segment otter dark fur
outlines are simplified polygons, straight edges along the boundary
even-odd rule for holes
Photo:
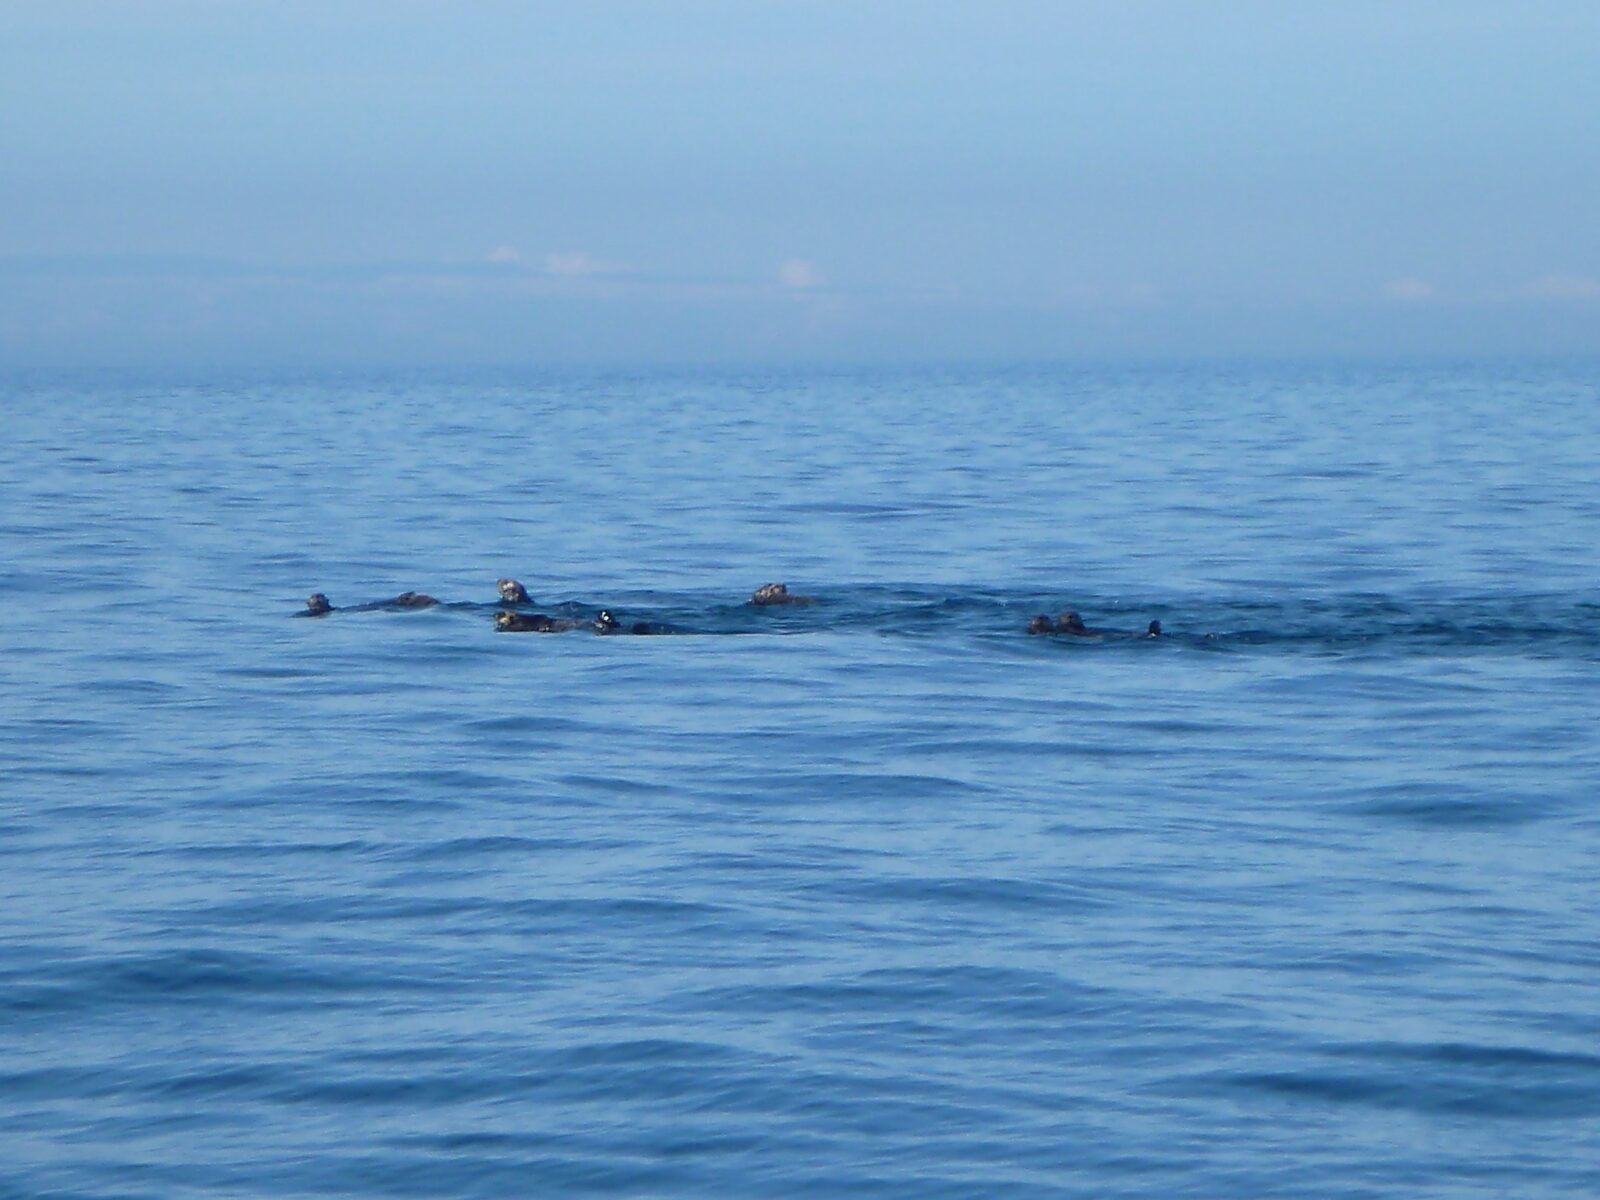
[[[1098,637],[1129,638],[1134,637],[1159,638],[1163,635],[1160,620],[1151,620],[1144,634],[1135,634],[1099,628],[1087,627],[1077,612],[1066,612],[1053,622],[1048,616],[1040,615],[1031,619],[1026,632],[1031,635],[1044,634],[1061,634],[1080,637]]]
[[[425,594],[407,591],[386,602],[387,606],[399,608],[423,608],[435,606],[441,603],[435,598]]]
[[[544,633],[559,632],[575,627],[573,622],[555,619],[543,614],[523,614],[502,610],[495,615],[495,626],[498,632],[533,632]]]
[[[1082,637],[1118,639],[1158,638],[1162,636],[1161,624],[1159,620],[1151,620],[1143,634],[1120,630],[1085,626],[1080,616],[1075,613],[1066,613],[1061,615],[1057,625],[1057,632]]]
[[[588,628],[599,634],[622,633],[624,628],[608,610],[602,610],[592,623],[566,618],[555,618],[542,613],[524,614],[501,609],[495,616],[496,630],[504,632],[522,632],[555,633]]]
[[[1152,620],[1143,634],[1103,628],[1087,627],[1077,613],[1070,612],[1062,614],[1057,623],[1057,632],[1074,636],[1117,639],[1132,638],[1160,638],[1162,633],[1160,620]]]
[[[429,595],[408,591],[390,599],[353,606],[342,611],[362,612],[383,609],[421,609],[439,605],[440,601]],[[321,616],[336,611],[341,611],[331,604],[325,594],[318,592],[308,597],[305,610],[297,616]]]

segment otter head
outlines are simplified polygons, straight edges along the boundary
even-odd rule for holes
[[[620,628],[620,624],[609,610],[601,610],[596,619],[595,624],[600,631],[609,632]]]
[[[515,614],[503,610],[496,613],[494,623],[497,629],[502,630],[510,628],[515,621]]]
[[[1037,615],[1031,619],[1027,627],[1027,633],[1032,635],[1055,633],[1055,628],[1049,617],[1044,615]]]
[[[1158,638],[1162,636],[1162,629],[1160,620],[1152,620],[1149,624],[1146,636],[1152,638]]]
[[[1058,629],[1062,632],[1077,634],[1085,634],[1087,630],[1079,614],[1075,612],[1069,612],[1061,615],[1058,621]]]
[[[327,597],[319,592],[311,595],[306,602],[306,611],[312,615],[321,615],[332,611],[332,606]]]
[[[752,596],[752,603],[759,604],[767,604],[781,601],[789,593],[785,583],[769,583],[758,588]]]
[[[508,603],[530,603],[530,597],[521,582],[508,578],[504,578],[497,581],[497,588],[503,600]]]

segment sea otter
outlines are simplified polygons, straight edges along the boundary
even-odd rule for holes
[[[1077,612],[1066,612],[1053,622],[1048,616],[1040,615],[1031,619],[1027,628],[1028,634],[1062,634],[1081,637],[1131,637],[1136,635],[1101,628],[1087,627]],[[1152,622],[1153,631],[1144,636],[1159,636],[1159,622]]]
[[[1153,621],[1143,635],[1112,629],[1085,626],[1079,614],[1072,612],[1061,614],[1057,624],[1057,632],[1080,637],[1115,638],[1160,637],[1160,621]]]
[[[503,578],[497,581],[497,590],[505,603],[531,603],[531,599],[523,585],[516,579]]]
[[[358,605],[344,611],[369,611],[388,608],[419,609],[438,605],[440,601],[429,595],[408,591],[390,599]],[[299,616],[321,616],[337,610],[329,601],[324,593],[313,593],[307,600],[305,609]]]
[[[749,603],[759,606],[787,605],[809,605],[817,602],[814,597],[792,595],[788,592],[787,585],[781,582],[767,584],[760,587],[752,594]]]
[[[1143,634],[1136,634],[1100,628],[1087,627],[1076,612],[1063,613],[1053,624],[1047,616],[1036,616],[1030,622],[1027,630],[1028,634],[1043,634],[1056,633],[1079,637],[1144,638],[1159,638],[1163,636],[1160,620],[1152,620]]]
[[[622,626],[608,610],[602,610],[593,622],[585,622],[573,619],[552,617],[542,613],[524,614],[501,610],[494,616],[496,630],[506,632],[526,632],[555,633],[587,628],[601,634],[622,632]]]
[[[497,613],[494,620],[497,631],[506,632],[557,632],[573,626],[571,622],[559,622],[544,614],[521,614],[503,610]]]
[[[594,624],[596,632],[603,635],[612,634],[620,635],[627,634],[645,636],[668,632],[668,627],[643,621],[635,622],[630,626],[625,626],[608,610],[602,610],[598,615]]]

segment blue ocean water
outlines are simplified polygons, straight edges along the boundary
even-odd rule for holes
[[[1588,1196],[1600,1193],[1600,562],[1600,371],[1535,365],[308,377],[171,382],[83,376],[10,377],[0,390],[0,1192],[20,1197],[645,1197]],[[667,637],[496,634],[494,580],[510,575],[549,613],[663,623]],[[1028,617],[1070,609],[1113,631],[1163,621],[1164,639],[1027,637]],[[352,608],[413,588],[445,604],[295,617],[312,590]],[[773,579],[820,599],[810,607],[753,609],[744,598]]]

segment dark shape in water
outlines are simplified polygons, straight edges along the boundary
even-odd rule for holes
[[[502,610],[497,613],[494,619],[496,630],[502,632],[530,632],[547,633],[564,631],[575,627],[576,622],[555,619],[543,613],[523,614]]]
[[[433,607],[441,603],[435,598],[425,594],[407,591],[384,603],[389,607],[409,609]]]
[[[749,603],[759,606],[790,605],[808,605],[816,603],[816,598],[790,594],[785,583],[780,582],[763,585],[752,594]]]
[[[1105,631],[1087,628],[1080,615],[1075,612],[1067,612],[1058,617],[1056,632],[1077,636],[1095,636]]]
[[[1102,637],[1123,638],[1141,637],[1146,638],[1158,638],[1163,635],[1160,620],[1152,620],[1143,634],[1135,634],[1114,630],[1086,626],[1078,612],[1065,612],[1054,623],[1048,616],[1040,615],[1031,618],[1027,628],[1028,634],[1064,634],[1070,636],[1098,638]]]
[[[622,633],[624,628],[608,610],[602,610],[593,622],[585,622],[573,619],[552,617],[542,613],[525,614],[502,610],[497,612],[494,619],[496,630],[502,632],[521,632],[556,633],[588,628],[599,634]]]
[[[497,581],[497,588],[500,596],[505,603],[531,603],[531,600],[523,584],[514,579],[502,578]]]
[[[370,611],[377,609],[418,609],[436,606],[441,602],[429,595],[408,591],[390,599],[358,605],[341,611]],[[298,616],[316,617],[340,610],[331,604],[325,594],[318,592],[313,594],[306,600],[306,608]]]

